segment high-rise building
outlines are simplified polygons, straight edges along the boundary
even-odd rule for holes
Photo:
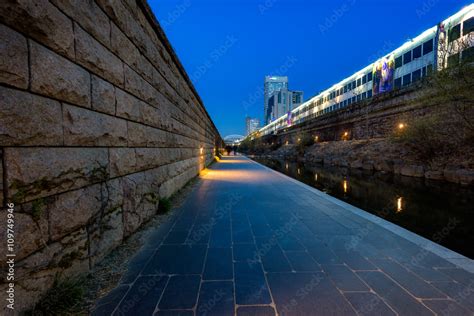
[[[254,118],[246,117],[246,135],[250,135],[252,133],[259,130],[260,122],[258,118]]]
[[[268,101],[268,109],[270,113],[270,122],[286,114],[294,109],[303,103],[303,91],[290,91],[286,88],[282,89],[274,92],[271,96]]]
[[[288,77],[284,76],[266,76],[264,82],[264,125],[268,124],[271,120],[271,114],[272,110],[269,106],[269,100],[275,92],[284,89],[288,89]]]

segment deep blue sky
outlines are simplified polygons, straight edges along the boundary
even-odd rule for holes
[[[401,45],[408,39],[415,36],[469,4],[467,0],[333,0],[329,1],[287,0],[150,0],[149,4],[160,22],[177,54],[191,78],[206,107],[222,136],[245,133],[245,115],[263,118],[263,81],[265,75],[275,74],[279,69],[289,77],[289,89],[304,90],[305,100],[370,63],[375,59]]]

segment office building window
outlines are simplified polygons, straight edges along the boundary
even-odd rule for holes
[[[417,70],[412,73],[412,82],[414,82],[418,81],[421,77],[421,69]]]
[[[361,84],[361,78],[357,79],[357,86],[358,88]]]
[[[367,75],[367,80],[369,83],[372,79],[372,72],[369,72]]]
[[[367,82],[367,78],[365,74],[362,78],[362,84],[365,84]]]
[[[459,64],[460,56],[460,55],[461,54],[458,53],[448,56],[447,63],[448,63],[448,67],[451,67]]]
[[[403,63],[404,65],[410,62],[411,62],[412,58],[411,51],[406,52],[403,56]]]
[[[463,35],[466,35],[470,33],[470,32],[474,32],[474,16],[463,22]]]
[[[356,96],[352,97],[352,103],[355,103],[356,101]]]
[[[413,59],[421,57],[422,53],[422,45],[420,45],[416,47],[413,50]]]
[[[395,61],[395,69],[399,68],[401,67],[403,63],[402,62],[402,56],[400,56],[396,58]]]
[[[361,100],[361,96],[359,93],[356,98],[357,101],[360,101]]]
[[[425,55],[433,51],[433,39],[431,39],[423,43],[423,55]]]
[[[403,86],[408,86],[411,82],[411,74],[406,74],[408,75],[403,76]]]
[[[395,89],[400,89],[401,87],[402,79],[401,77],[394,80],[394,85]]]
[[[352,89],[355,89],[356,87],[356,83],[355,79],[352,83]]]
[[[449,30],[448,41],[449,42],[451,42],[459,38],[460,36],[460,24],[458,24],[454,26]]]
[[[372,96],[372,90],[368,90],[367,93],[367,98],[371,98]]]

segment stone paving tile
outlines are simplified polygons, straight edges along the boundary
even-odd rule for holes
[[[454,316],[473,315],[473,313],[459,305],[459,304],[452,300],[437,299],[435,300],[423,300],[423,303],[427,306],[434,312],[439,315],[452,315]]]
[[[275,310],[270,306],[241,306],[237,308],[237,316],[274,316],[275,314]]]
[[[174,275],[176,276],[171,276],[165,289],[161,299],[158,306],[159,310],[184,309],[193,309],[196,303],[201,280],[201,277],[198,275]]]
[[[446,298],[446,296],[428,283],[423,280],[414,274],[404,268],[395,262],[391,260],[385,259],[373,259],[372,262],[386,274],[398,283],[405,289],[411,293],[414,296],[418,298]]]
[[[452,282],[432,282],[431,284],[442,292],[446,294],[451,298],[464,307],[474,313],[474,292],[472,289],[474,288],[474,284],[466,285],[460,283]]]
[[[159,300],[168,281],[168,276],[144,276],[138,278],[121,302],[114,314],[115,315],[153,315],[154,312]]]
[[[193,316],[194,314],[195,313],[191,310],[171,310],[167,311],[158,311],[153,315],[160,316]]]
[[[189,230],[172,230],[168,235],[163,242],[165,244],[180,244],[184,243],[189,233]]]
[[[202,245],[195,245],[191,247],[188,245],[163,245],[157,250],[156,254],[152,257],[143,271],[143,274],[149,275],[150,274],[160,274],[164,273],[169,274],[200,274],[202,271],[206,250],[206,246]]]
[[[232,248],[209,248],[207,254],[206,262],[205,264],[203,276],[203,280],[229,280],[233,278],[233,271],[232,252]]]
[[[362,282],[360,278],[345,265],[322,265],[323,270],[329,277],[334,283],[339,290],[344,291],[369,291],[369,288]]]
[[[391,280],[381,272],[371,271],[362,271],[357,273],[360,277],[400,315],[433,315],[433,313],[419,302],[407,292]]]
[[[328,278],[322,273],[268,273],[267,277],[269,285],[277,310],[280,315],[355,315],[355,312],[349,304]]]
[[[293,269],[297,272],[312,272],[321,271],[320,265],[314,261],[314,260],[307,252],[303,251],[285,251],[286,256],[288,259]]]
[[[233,247],[233,257],[235,261],[242,261],[249,262],[260,261],[260,258],[257,251],[255,244],[251,243],[244,243],[240,244],[234,244]]]
[[[345,250],[337,249],[339,250],[334,250],[334,253],[339,257],[342,262],[348,265],[351,269],[356,270],[376,270],[376,267],[370,262],[365,258],[360,255],[357,251]]]
[[[120,285],[115,288],[107,295],[99,300],[97,302],[91,315],[94,316],[111,315],[126,293],[131,287],[127,285]]]
[[[233,282],[229,281],[208,281],[202,283],[200,292],[199,299],[196,311],[196,315],[214,315],[218,316],[223,315],[234,315],[234,299]]]
[[[462,269],[456,268],[437,268],[436,270],[450,277],[454,280],[460,283],[467,285],[472,284],[470,285],[474,285],[474,274],[470,273],[467,271]]]
[[[452,315],[474,314],[474,282],[471,274],[383,228],[355,215],[321,196],[313,194],[295,183],[241,157],[233,157],[233,163],[215,164],[212,169],[243,171],[238,179],[226,179],[226,173],[208,172],[178,210],[147,236],[146,244],[129,263],[128,270],[118,287],[96,303],[93,315],[109,315],[119,307],[128,314],[143,315],[215,315],[275,315],[277,311],[281,315],[355,315],[391,315],[395,312],[401,315],[430,315],[447,311]],[[142,292],[152,281],[155,285]]]
[[[388,306],[385,303],[380,297],[373,293],[369,292],[347,292],[343,294],[357,312],[361,315],[367,316],[371,315],[376,316],[382,315],[385,316],[396,315],[396,313]]]
[[[260,263],[234,262],[235,286],[235,291],[236,303],[240,305],[244,305],[267,304],[271,303],[271,299],[266,282],[262,267]]]

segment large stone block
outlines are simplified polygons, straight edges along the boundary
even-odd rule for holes
[[[92,88],[92,108],[98,111],[113,115],[115,115],[116,108],[115,87],[108,82],[94,75],[91,76]]]
[[[45,247],[49,239],[48,232],[48,216],[46,206],[40,203],[30,203],[22,207],[15,205],[14,219],[15,221],[15,248],[16,260],[20,260],[31,254],[39,249]],[[0,225],[0,235],[4,241],[6,240],[7,228],[5,224]],[[1,209],[0,214],[2,223],[7,223],[7,210]],[[2,254],[7,254],[6,242],[0,243],[0,250]],[[1,261],[0,267],[5,267],[5,261]],[[22,208],[30,213],[19,212],[23,209]]]
[[[121,58],[125,62],[131,67],[137,69],[140,53],[138,49],[116,25],[112,21],[111,26],[111,50]]]
[[[104,180],[108,174],[108,155],[107,148],[13,148],[5,148],[5,164],[8,170],[8,176],[7,180],[8,184],[10,197],[13,199],[20,199],[16,202],[23,202],[79,188],[86,185]]]
[[[65,145],[72,146],[110,146],[121,147],[127,145],[127,123],[125,120],[73,106],[67,104],[63,104],[64,128],[64,139]]]
[[[28,87],[28,52],[27,41],[25,37],[6,26],[0,24],[0,36],[1,40],[0,45],[0,82],[20,88],[25,89]]]
[[[158,205],[158,187],[154,187],[148,180],[143,172],[140,172],[124,177],[122,181],[124,204],[123,202],[124,236],[128,236],[137,230],[141,225],[152,217],[156,212]]]
[[[110,162],[111,177],[115,177],[125,175],[139,171],[138,168],[136,159],[135,148],[109,148]]]
[[[97,5],[95,1],[73,0],[50,0],[53,3],[91,34],[105,46],[110,47],[110,22],[107,16]]]
[[[115,84],[122,87],[124,82],[123,65],[122,61],[96,40],[79,26],[75,23],[76,61],[97,74],[105,78]]]
[[[125,84],[125,90],[131,93],[136,96],[142,100],[155,106],[159,106],[157,92],[155,88],[132,69],[126,65],[124,66]]]
[[[68,234],[86,225],[91,218],[100,211],[102,206],[107,203],[107,197],[100,184],[96,184],[91,186],[73,191],[67,192],[56,196],[54,200],[48,207],[50,214],[50,237],[53,241],[58,240]]]
[[[148,142],[149,133],[150,127],[141,124],[128,121],[127,120],[128,138],[128,146],[135,147],[146,147]]]
[[[74,37],[72,21],[65,15],[47,0],[6,0],[0,2],[0,16],[4,22],[13,28],[18,30],[41,43],[51,48],[58,53],[74,60]]]
[[[31,145],[39,146],[56,145],[63,145],[63,139],[61,105],[59,102],[29,93],[2,87],[0,87],[0,114],[0,146]]]
[[[117,107],[117,116],[136,121],[142,123],[144,123],[145,120],[143,115],[144,109],[148,105],[139,99],[128,93],[120,89],[116,89]]]
[[[31,70],[31,90],[35,92],[49,96],[78,105],[90,107],[90,75],[86,70],[63,57],[44,47],[30,40]]]
[[[90,255],[91,265],[95,265],[99,261],[105,257],[111,250],[120,245],[123,239],[123,233],[124,231],[122,219],[122,212],[121,208],[118,208],[110,213],[106,214],[102,217],[98,217],[94,223],[88,228],[90,241]]]

